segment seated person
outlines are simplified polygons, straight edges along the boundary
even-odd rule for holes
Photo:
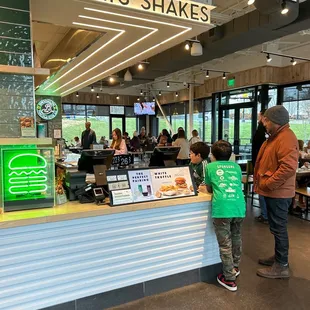
[[[138,132],[134,130],[133,137],[130,142],[130,151],[135,152],[140,151],[141,147],[140,140],[138,136]]]
[[[304,151],[304,141],[302,140],[298,140],[299,150],[299,158],[305,158],[307,154],[308,153]]]
[[[161,134],[158,145],[156,145],[160,147],[161,146],[167,146],[168,142],[168,138],[166,136],[162,135]]]
[[[205,170],[208,163],[207,160],[210,153],[210,148],[206,143],[202,142],[196,142],[195,144],[191,145],[190,150],[190,161],[191,159],[190,166],[195,174],[193,174],[197,188],[198,189],[203,192],[206,192],[206,188],[204,183],[205,177]]]
[[[177,158],[177,165],[186,165],[188,164],[189,152],[189,144],[187,138],[186,140],[185,131],[182,129],[181,128],[178,132],[178,138],[173,142],[173,146],[180,147],[180,151]]]
[[[74,137],[75,145],[73,146],[77,147],[81,147],[81,143],[79,137],[75,136],[77,137]]]
[[[105,136],[102,136],[99,142],[99,144],[101,144],[105,146],[106,148],[108,145],[108,139],[107,141]]]
[[[131,140],[129,136],[128,132],[124,132],[123,137],[123,138],[125,141],[127,148],[128,150],[130,147],[130,142]]]
[[[309,139],[305,148],[304,149],[305,154],[306,153],[310,153],[310,141]]]
[[[112,137],[113,141],[110,148],[115,150],[115,155],[125,155],[128,153],[127,150],[126,144],[124,139],[122,139],[121,129],[117,128],[115,129],[114,129],[112,133]]]

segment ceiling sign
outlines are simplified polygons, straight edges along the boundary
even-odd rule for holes
[[[117,5],[140,10],[153,13],[179,18],[210,24],[210,12],[216,7],[195,2],[179,0],[95,0],[93,1],[98,2]]]
[[[44,120],[51,120],[55,118],[58,114],[58,107],[57,105],[53,100],[49,99],[44,99],[42,100],[41,100],[37,103],[36,108],[37,114],[40,115],[38,116]]]

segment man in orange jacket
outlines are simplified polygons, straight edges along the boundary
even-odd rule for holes
[[[257,275],[267,278],[289,278],[290,274],[289,269],[288,258],[289,242],[287,229],[288,211],[290,205],[295,194],[295,188],[296,172],[298,165],[298,144],[296,136],[290,128],[289,123],[289,112],[282,106],[274,106],[266,111],[264,115],[264,124],[269,137],[264,143],[261,148],[256,161],[254,175],[254,180],[255,192],[264,197],[266,202],[270,229],[275,239],[275,255],[266,259],[260,259],[258,263],[271,267],[262,269],[257,270]]]

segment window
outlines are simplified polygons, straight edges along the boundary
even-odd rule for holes
[[[296,87],[296,86],[284,88],[283,106],[288,110],[290,118],[290,126],[296,135],[298,139],[306,141],[310,140],[310,85],[301,85]]]
[[[171,113],[171,122],[172,128],[174,133],[177,133],[178,128],[181,127],[185,130],[185,106],[183,102],[179,103],[178,103],[171,105],[170,109]]]
[[[130,117],[126,117],[125,122],[126,133],[127,131],[130,137],[132,137],[134,132],[134,131],[138,131],[137,126],[137,122],[136,118]]]
[[[91,129],[93,129],[94,130],[96,134],[97,142],[99,142],[101,137],[105,136],[108,140],[110,136],[109,123],[109,116],[90,116],[86,119],[91,122]]]
[[[169,125],[167,124],[166,120],[162,114],[159,108],[157,112],[158,122],[158,135],[160,134],[163,129],[168,129],[166,130],[170,131]],[[170,106],[168,105],[163,105],[161,106],[168,120],[169,122],[170,120]]]
[[[193,130],[197,130],[200,138],[203,139],[203,120],[204,122],[203,113],[203,101],[201,100],[195,100],[194,102],[193,121]],[[188,128],[189,130],[189,114],[187,114],[187,118]],[[188,132],[188,136],[191,137],[191,132]]]
[[[74,137],[78,136],[80,139],[82,133],[85,129],[86,116],[70,115],[63,115],[62,118],[62,127],[63,137],[67,142],[67,143],[75,145],[74,144]]]

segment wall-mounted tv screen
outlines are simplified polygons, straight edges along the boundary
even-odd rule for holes
[[[134,111],[135,115],[155,115],[155,102],[138,102],[134,104]]]

